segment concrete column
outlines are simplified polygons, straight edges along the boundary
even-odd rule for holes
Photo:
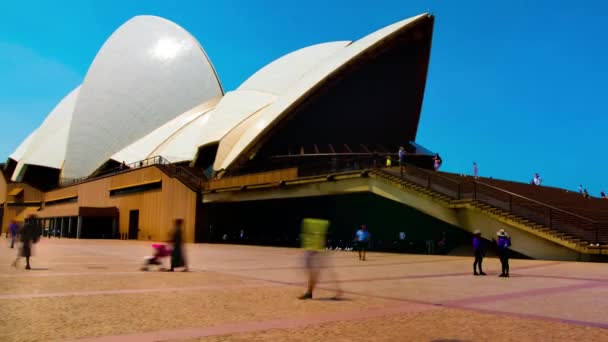
[[[70,237],[71,235],[72,227],[73,217],[69,217],[68,220],[68,231],[67,236]]]
[[[82,227],[82,217],[80,216],[78,216],[77,223],[77,239],[80,239]]]
[[[118,236],[118,232],[117,230],[118,226],[117,222],[117,218],[115,216],[112,221],[112,238],[116,238]]]
[[[65,217],[62,217],[61,219],[61,223],[60,238],[63,238],[64,236],[65,221]]]

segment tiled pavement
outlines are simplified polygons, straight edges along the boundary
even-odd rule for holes
[[[150,243],[135,241],[104,241],[43,239],[36,247],[31,271],[10,268],[17,249],[8,249],[6,238],[0,240],[0,341],[79,340],[106,341],[426,341],[608,341],[608,268],[605,264],[518,260],[512,260],[512,278],[497,278],[498,260],[489,258],[484,261],[487,277],[475,277],[471,275],[472,258],[370,253],[366,262],[359,261],[354,252],[328,252],[330,261],[315,301],[300,301],[295,298],[303,291],[305,277],[301,262],[301,251],[293,249],[227,245],[188,245],[186,249],[192,272],[140,272],[139,268],[144,256],[151,253]],[[338,286],[345,292],[344,301],[328,301]]]

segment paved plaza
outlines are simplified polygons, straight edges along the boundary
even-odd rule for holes
[[[498,259],[488,258],[483,262],[487,277],[473,277],[472,258],[445,256],[369,253],[367,261],[359,261],[354,252],[331,252],[326,274],[334,273],[339,282],[328,276],[313,300],[303,301],[296,299],[304,291],[305,276],[299,249],[246,246],[197,244],[185,246],[192,272],[139,272],[143,258],[152,252],[151,243],[138,241],[63,240],[43,238],[35,247],[31,271],[9,267],[17,250],[8,248],[7,240],[3,236],[0,243],[0,341],[80,340],[91,341],[516,341],[608,341],[608,266],[604,264],[521,260],[512,260],[511,278],[498,278],[499,264]],[[344,292],[344,300],[330,300],[339,285]]]

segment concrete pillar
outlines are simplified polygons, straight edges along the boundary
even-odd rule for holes
[[[77,239],[80,239],[82,227],[82,217],[80,216],[78,216],[77,223]]]
[[[118,232],[117,230],[118,226],[117,222],[117,218],[115,216],[112,221],[112,238],[116,238],[118,236]]]
[[[64,217],[61,218],[61,223],[60,238],[63,238],[64,236],[65,224],[66,218]]]
[[[72,227],[73,217],[69,217],[68,220],[68,229],[67,236],[70,237],[71,235]]]

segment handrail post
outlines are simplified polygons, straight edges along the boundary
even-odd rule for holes
[[[478,182],[474,181],[473,186],[473,199],[476,200],[477,200],[477,183]]]
[[[595,241],[596,245],[598,245],[600,244],[599,239],[599,226],[598,222],[594,222],[595,234]],[[600,253],[601,255],[601,251],[600,249]]]

